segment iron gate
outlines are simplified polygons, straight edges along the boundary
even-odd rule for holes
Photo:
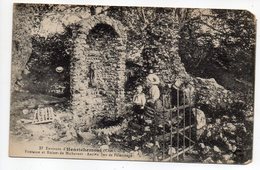
[[[195,119],[197,116],[197,109],[194,109],[196,113],[193,113],[192,108],[195,108],[195,105],[191,95],[185,96],[187,95],[180,95],[180,90],[177,89],[176,102],[175,104],[172,104],[172,96],[168,94],[162,94],[162,109],[160,110],[147,106],[145,108],[145,115],[153,119],[153,123],[151,129],[152,129],[154,146],[153,149],[153,160],[157,162],[158,155],[163,155],[161,161],[170,162],[175,161],[179,161],[180,159],[185,157],[185,153],[193,148],[196,141],[196,123]],[[162,135],[160,132],[158,135],[158,122],[162,122]],[[156,143],[162,143],[162,147],[159,152],[156,147]],[[168,155],[166,153],[168,148]]]

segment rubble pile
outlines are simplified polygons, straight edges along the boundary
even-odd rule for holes
[[[149,157],[149,159],[153,159],[154,148],[155,149],[159,151],[156,151],[156,158],[162,160],[162,153],[163,155],[162,148],[165,144],[165,148],[164,153],[168,156],[175,151],[176,151],[176,148],[172,147],[168,147],[169,143],[169,141],[156,140],[155,139],[163,134],[163,125],[161,120],[159,124],[153,122],[155,121],[150,119],[144,119],[141,123],[139,119],[135,118],[130,114],[129,115],[128,120],[126,128],[122,129],[119,133],[115,133],[110,136],[110,142],[112,147],[115,147],[124,149],[128,151],[129,152],[133,152],[137,155],[142,156]],[[165,127],[166,134],[170,132],[170,128],[168,124]],[[153,125],[158,124],[155,126]]]
[[[112,147],[116,147],[121,148],[130,152],[131,151],[135,151],[146,155],[150,155],[152,153],[153,143],[153,134],[151,133],[151,129],[144,125],[140,125],[139,127],[130,127],[128,123],[128,128],[123,129],[125,130],[119,131],[122,133],[115,133],[110,136],[110,140]]]
[[[204,129],[204,131],[200,138],[198,142],[195,150],[193,150],[193,154],[200,160],[205,163],[226,163],[230,164],[235,163],[242,163],[247,161],[251,159],[248,153],[251,149],[247,147],[249,145],[248,142],[252,141],[251,130],[252,124],[247,121],[243,121],[239,120],[236,116],[229,116],[225,115],[217,119],[207,118],[208,124]]]
[[[227,90],[222,86],[218,84],[214,78],[207,79],[199,78],[201,77],[196,77],[194,80],[196,85],[195,86],[197,93],[197,102],[198,104],[202,104],[210,106],[211,108],[215,108],[220,107],[224,108],[233,103],[233,96],[232,92]]]

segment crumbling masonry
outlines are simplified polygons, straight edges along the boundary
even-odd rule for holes
[[[125,69],[126,31],[121,23],[105,15],[100,15],[98,16],[94,16],[80,22],[80,29],[75,42],[75,47],[73,56],[71,60],[70,77],[71,89],[71,108],[74,115],[87,115],[89,118],[96,114],[116,114],[121,113],[124,108],[124,97]],[[96,24],[104,24],[112,27],[118,35],[112,44],[108,44],[110,49],[106,48],[99,50],[89,44],[86,40],[88,35],[92,29],[95,29]],[[95,87],[88,86],[87,76],[90,63],[94,64],[96,68],[96,83]]]

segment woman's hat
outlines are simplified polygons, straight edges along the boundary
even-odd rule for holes
[[[157,81],[158,80],[154,78],[151,78],[147,79],[148,83],[155,85],[157,85],[161,82]]]

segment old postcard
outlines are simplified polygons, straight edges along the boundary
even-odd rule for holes
[[[252,162],[254,98],[254,85],[256,22],[253,14],[245,10],[142,7],[125,7],[103,6],[36,4],[14,4],[13,21],[10,135],[9,155],[13,157],[34,157],[147,161],[170,162],[183,162],[237,164],[246,164]]]

